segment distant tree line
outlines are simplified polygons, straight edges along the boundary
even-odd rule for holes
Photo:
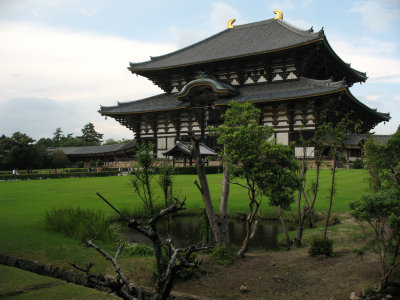
[[[26,134],[17,131],[7,138],[4,134],[0,136],[0,170],[22,169],[57,168],[67,166],[70,162],[66,155],[61,151],[54,151],[50,153],[45,149],[49,147],[98,146],[102,143],[103,134],[96,131],[92,123],[88,123],[81,129],[82,135],[74,137],[72,133],[65,135],[60,127],[56,128],[52,138],[40,138],[37,142]],[[130,141],[125,139],[121,140],[108,139],[102,144],[104,145],[123,143]]]

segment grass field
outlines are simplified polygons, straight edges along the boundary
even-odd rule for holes
[[[110,208],[96,196],[96,192],[100,193],[114,204],[117,208],[140,208],[141,204],[129,184],[129,178],[125,176],[86,178],[53,179],[30,181],[16,181],[0,182],[0,253],[16,256],[67,267],[69,262],[75,262],[82,265],[90,261],[96,263],[96,271],[108,273],[113,273],[112,268],[92,249],[83,250],[78,241],[56,232],[52,232],[44,229],[43,219],[46,211],[66,206],[98,209],[103,211],[107,214],[113,214]],[[340,170],[337,174],[337,193],[334,200],[333,211],[340,213],[348,211],[348,202],[353,199],[357,199],[366,191],[367,185],[365,181],[366,175],[365,170]],[[19,275],[8,269],[0,271],[7,274],[6,278],[0,278],[0,282],[7,279],[3,285],[0,284],[0,294],[9,293],[9,276],[23,276],[25,284],[17,284],[21,290],[35,285],[37,280],[41,284],[49,284],[49,288],[54,289],[54,299],[65,299],[57,294],[68,288],[70,295],[88,293],[88,297],[94,296],[93,291],[86,291],[55,281],[40,279],[32,275],[27,274]],[[190,175],[175,176],[174,185],[174,191],[182,197],[187,196],[186,207],[190,210],[197,210],[203,207],[200,193],[193,183],[197,177]],[[229,200],[229,214],[247,212],[247,191],[236,185],[232,185]],[[323,170],[321,174],[320,194],[316,204],[317,211],[326,211],[328,204],[330,170]],[[211,192],[217,210],[220,191],[221,174],[208,175]],[[126,259],[125,263],[129,265],[134,264],[134,269],[144,268],[142,272],[148,273],[147,266],[150,258],[140,258],[133,260]],[[275,213],[275,209],[268,207],[267,200],[262,206],[263,214],[270,215]],[[102,244],[105,249],[111,250],[114,246]],[[21,296],[9,294],[7,298],[17,298]],[[308,175],[312,177],[315,173],[311,170]],[[28,294],[39,293],[40,292],[33,291]],[[140,283],[140,275],[136,280]]]
[[[43,230],[43,218],[46,211],[58,207],[68,206],[86,208],[96,208],[110,214],[114,213],[95,195],[99,192],[119,208],[130,207],[139,208],[141,204],[129,185],[129,178],[125,176],[117,176],[115,177],[85,178],[53,179],[33,181],[16,181],[0,182],[0,253],[30,255],[34,253],[40,257],[50,257],[54,260],[64,260],[70,251],[70,247],[76,248],[76,240],[70,239],[60,234]],[[348,202],[353,199],[357,199],[365,190],[367,186],[365,182],[366,174],[364,170],[340,170],[337,174],[337,193],[334,200],[333,210],[338,213],[348,211]],[[181,197],[186,196],[187,200],[186,206],[190,209],[197,209],[203,207],[200,193],[193,183],[197,176],[191,175],[180,175],[175,177],[174,189]],[[247,197],[246,190],[236,185],[232,185],[229,200],[229,213],[246,212],[247,208]],[[318,210],[323,211],[327,209],[330,174],[330,170],[323,170],[321,174],[320,194],[316,204]],[[217,207],[220,190],[221,174],[208,175],[212,196]],[[261,206],[264,213],[274,213],[276,209],[268,207],[267,201]],[[314,175],[313,171],[309,171],[309,176]]]

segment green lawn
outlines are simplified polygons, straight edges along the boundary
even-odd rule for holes
[[[92,249],[83,249],[77,240],[65,236],[59,233],[48,231],[43,228],[43,220],[45,212],[53,208],[68,206],[103,210],[107,214],[115,213],[96,196],[96,191],[100,193],[114,204],[117,208],[140,208],[140,202],[129,185],[129,178],[125,176],[113,177],[53,179],[30,181],[16,181],[0,182],[0,253],[36,260],[45,263],[50,263],[68,267],[68,262],[75,262],[82,265],[90,261],[96,263],[96,271],[108,273],[113,273],[112,267]],[[353,199],[357,199],[366,189],[367,185],[365,181],[366,174],[365,170],[340,170],[337,174],[337,193],[334,200],[333,212],[348,212],[348,202]],[[203,207],[201,196],[194,183],[196,176],[188,175],[175,176],[174,189],[181,197],[187,196],[186,206],[190,209],[197,209]],[[247,195],[246,190],[236,185],[231,185],[229,204],[229,213],[247,212]],[[330,174],[330,170],[323,170],[321,174],[321,188],[316,208],[323,211],[328,208],[328,201]],[[217,210],[220,191],[221,174],[208,175],[211,192]],[[71,292],[69,287],[60,283],[49,283],[49,289],[54,289],[54,299],[64,299],[62,295],[57,297],[58,292],[67,289],[72,293],[82,293],[74,286]],[[0,286],[0,294],[8,293],[9,289],[15,290],[7,282]],[[262,207],[263,213],[270,214],[275,213],[275,209],[268,207],[266,200]],[[26,282],[35,284],[36,280],[42,283],[48,281],[29,277]],[[29,298],[29,294],[41,293],[41,291],[33,291],[23,295]],[[101,245],[110,251],[113,245]],[[24,288],[23,284],[17,283],[18,288]],[[309,171],[309,176],[313,177],[314,171]],[[140,268],[142,263],[136,260]],[[82,292],[91,294],[92,291]]]
[[[116,299],[108,294],[88,288],[64,282],[64,281],[42,276],[15,268],[0,265],[0,299],[16,299],[20,300],[25,299],[47,299],[51,300],[58,299]]]
[[[55,179],[31,181],[16,181],[0,182],[0,253],[19,254],[26,256],[48,257],[56,261],[65,261],[66,257],[74,257],[75,250],[79,248],[76,240],[68,238],[60,234],[43,230],[43,217],[46,211],[52,208],[69,206],[86,208],[90,207],[103,210],[108,214],[114,213],[95,194],[99,192],[119,208],[128,207],[140,207],[140,202],[133,193],[127,176],[116,176],[114,177]],[[337,174],[337,193],[334,200],[333,211],[338,212],[344,212],[348,210],[348,202],[359,197],[365,190],[367,185],[365,181],[366,174],[365,170],[340,170]],[[175,177],[174,189],[182,196],[187,196],[187,207],[196,209],[203,207],[200,193],[193,183],[197,176],[191,175],[180,175]],[[232,185],[230,193],[229,206],[229,213],[246,212],[247,208],[247,197],[246,190],[236,185]],[[323,170],[321,174],[321,190],[315,207],[319,210],[326,210],[328,206],[328,196],[330,177],[330,170]],[[212,196],[217,207],[220,190],[221,174],[208,175]],[[268,207],[266,200],[263,206],[263,212],[273,212],[275,209]],[[311,170],[309,176],[315,174]],[[86,259],[87,254],[82,259]]]

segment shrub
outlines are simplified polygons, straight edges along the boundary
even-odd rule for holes
[[[89,163],[89,167],[92,168],[96,167],[96,161],[94,160],[90,160]]]
[[[84,162],[83,161],[79,161],[77,164],[78,169],[79,168],[83,168],[84,166]]]
[[[362,169],[364,165],[363,161],[361,159],[357,159],[353,162],[352,167],[354,169]]]
[[[214,258],[215,258],[218,263],[224,265],[229,265],[233,263],[235,259],[235,254],[234,250],[221,247],[216,247],[211,251],[210,256]]]
[[[118,175],[118,171],[104,171],[102,172],[76,172],[66,173],[68,172],[63,173],[59,173],[35,174],[29,174],[11,175],[13,174],[0,175],[0,181],[5,180],[27,180],[50,179],[67,178],[82,177],[97,177],[114,176]]]
[[[101,211],[96,211],[92,209],[87,209],[67,207],[65,208],[57,208],[46,212],[44,220],[45,226],[46,229],[60,232],[68,236],[81,240],[83,239],[88,240],[94,238],[105,242],[109,242],[115,239],[116,231],[115,229],[111,227],[111,223],[109,219],[105,217],[104,213]]]
[[[130,256],[153,256],[154,254],[154,250],[152,246],[147,244],[135,243],[127,243],[124,248],[124,251],[125,255]]]
[[[309,249],[308,248],[308,253],[312,256],[324,255],[327,256],[333,256],[333,241],[329,239],[325,239],[321,237],[314,237],[311,242],[311,245]]]

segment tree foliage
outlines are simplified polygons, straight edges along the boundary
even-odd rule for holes
[[[250,102],[242,104],[232,101],[228,109],[223,116],[224,120],[224,124],[215,129],[218,138],[218,142],[225,147],[222,154],[224,162],[228,164],[231,171],[232,182],[241,186],[247,189],[249,198],[249,212],[246,221],[246,236],[238,255],[242,257],[247,250],[249,240],[256,228],[251,229],[264,195],[268,197],[271,205],[283,209],[287,209],[294,200],[293,195],[294,190],[298,188],[299,183],[295,173],[297,166],[293,149],[288,146],[281,145],[277,145],[271,137],[272,133],[272,128],[259,124],[260,110]]]
[[[81,139],[86,142],[95,145],[100,145],[103,137],[103,134],[99,133],[95,130],[94,126],[90,121],[88,124],[84,125],[84,126],[81,130],[82,134]]]
[[[329,223],[335,190],[336,185],[335,180],[337,165],[338,161],[345,161],[345,156],[342,154],[345,149],[345,142],[348,137],[349,133],[355,131],[357,132],[360,124],[350,119],[348,115],[344,115],[337,123],[333,123],[329,122],[318,126],[315,132],[316,138],[316,143],[319,149],[329,149],[329,156],[332,160],[331,171],[332,172],[331,181],[328,212],[324,230],[323,237],[326,238],[327,236],[327,230]]]
[[[399,268],[400,264],[400,257],[399,253],[400,249],[400,131],[398,130],[389,140],[385,145],[371,139],[367,141],[364,147],[366,159],[366,165],[370,175],[370,182],[371,194],[363,195],[360,199],[350,203],[351,213],[358,221],[367,223],[372,229],[372,233],[369,238],[366,248],[371,250],[379,254],[382,274],[379,290],[384,290],[395,270]]]
[[[154,165],[155,159],[153,155],[152,150],[154,146],[151,142],[143,142],[138,146],[137,153],[136,157],[137,163],[133,166],[130,179],[132,186],[135,192],[140,198],[143,204],[143,206],[146,212],[152,215],[154,214],[154,204],[153,202],[154,198],[152,188],[152,180],[154,173]]]
[[[0,161],[2,169],[11,169],[15,168],[19,169],[42,168],[46,164],[48,159],[48,155],[44,147],[34,144],[35,140],[23,133],[15,132],[11,137],[7,137],[3,135],[0,139]]]
[[[57,168],[61,168],[66,167],[69,163],[70,165],[70,161],[64,152],[60,150],[55,150],[57,151],[52,152],[50,156],[51,163],[53,167]]]

